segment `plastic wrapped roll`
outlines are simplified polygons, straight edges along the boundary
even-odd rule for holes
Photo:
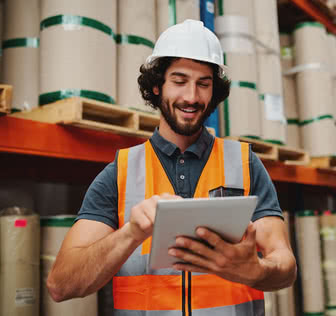
[[[115,39],[116,25],[116,1],[101,0],[98,7],[95,2],[88,0],[71,0],[65,1],[41,0],[41,13],[42,17],[40,39],[41,62],[40,77],[40,91],[39,104],[43,105],[59,99],[75,96],[82,96],[110,103],[115,103],[116,95],[116,43]]]
[[[260,110],[257,89],[257,72],[255,48],[254,44],[251,38],[252,34],[251,27],[248,18],[243,16],[237,16],[225,15],[216,17],[215,22],[215,31],[219,38],[224,53],[225,63],[228,67],[228,76],[232,82],[230,94],[224,105],[224,116],[225,134],[222,136],[245,136],[260,137],[261,133],[260,126]],[[243,118],[240,113],[246,113]],[[236,35],[238,34],[245,34],[246,36]]]
[[[73,224],[76,217],[75,216],[62,215],[58,216],[44,217],[41,218],[41,273],[41,303],[41,316],[77,315],[80,316],[98,316],[97,293],[92,294],[84,298],[73,299],[59,303],[54,302],[49,295],[46,286],[46,280],[54,262],[57,254],[66,235],[70,228]]]
[[[283,144],[287,142],[286,137],[286,121],[284,113],[282,77],[280,55],[280,46],[277,11],[277,4],[276,0],[259,0],[254,2],[255,23],[257,46],[258,78],[258,86],[260,95],[261,115],[261,120],[262,138],[267,141]]]
[[[302,146],[314,157],[319,156],[328,156],[336,153],[336,140],[334,136],[335,130],[333,114],[332,93],[332,82],[327,49],[327,38],[325,28],[321,24],[314,22],[308,22],[297,25],[294,32],[295,44],[295,65],[299,70],[297,76],[297,87],[301,133]],[[308,45],[312,47],[307,50]]]
[[[295,75],[289,75],[291,76],[282,75],[283,85],[283,89],[285,116],[287,119],[287,145],[297,148],[301,148],[300,138],[299,117],[297,100]],[[282,72],[286,72],[294,67],[294,63],[293,48],[291,43],[291,39],[290,35],[280,35],[281,51],[281,60]]]
[[[138,86],[137,79],[140,73],[139,69],[146,59],[152,52],[156,38],[155,0],[146,0],[145,4],[139,5],[139,1],[133,0],[120,0],[118,3],[118,87],[118,95],[117,104],[124,105],[133,108],[146,111],[151,111],[151,107],[145,106],[145,102],[142,98]]]
[[[264,292],[265,308],[265,316],[277,316],[277,300],[276,293],[274,292]]]
[[[2,81],[13,86],[15,93],[13,94],[12,107],[15,110],[28,110],[38,105],[39,79],[39,30],[40,14],[39,0],[26,1],[22,0],[6,0],[4,3],[4,9],[6,13],[4,17],[3,48],[3,68]]]
[[[4,6],[2,1],[0,1],[0,41],[2,44],[3,36],[3,29],[4,11]],[[2,66],[2,59],[3,51],[2,53],[2,48],[1,46],[0,53],[0,78],[1,82],[5,82],[3,81]]]
[[[325,298],[323,280],[321,250],[320,239],[319,218],[315,211],[302,211],[297,213],[295,220],[296,233],[296,237],[298,249],[299,269],[301,273],[303,298],[303,309],[304,313],[324,313],[324,306]]]
[[[277,304],[277,311],[279,316],[284,316],[282,315],[291,316],[295,316],[295,299],[294,288],[292,285],[291,287],[282,289],[276,292],[277,300],[276,298]],[[288,212],[283,212],[286,228],[289,238],[289,240],[291,240],[290,227],[290,217]]]
[[[200,20],[200,0],[176,0],[172,1],[166,0],[156,0],[156,5],[157,33],[157,37],[165,30],[170,26],[175,24],[180,23],[187,19]]]
[[[329,49],[328,47],[329,55],[329,62],[330,68],[332,72],[332,87],[333,93],[332,97],[333,99],[332,104],[332,108],[334,119],[336,125],[336,36],[333,34],[328,34],[327,38]]]
[[[35,316],[39,315],[40,266],[39,254],[40,248],[40,229],[39,216],[26,209],[15,207],[2,210],[0,213],[0,315],[23,316]]]

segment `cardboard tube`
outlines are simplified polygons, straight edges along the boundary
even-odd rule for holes
[[[143,110],[151,111],[151,108],[144,105],[145,103],[139,91],[137,79],[140,74],[139,68],[144,63],[146,59],[152,52],[156,37],[155,4],[155,0],[147,0],[145,5],[139,5],[139,2],[135,0],[122,0],[118,2],[118,34],[137,36],[146,39],[152,43],[153,47],[143,44],[135,44],[126,42],[118,43],[117,47],[118,51],[118,81],[117,85],[118,89],[118,96],[117,103],[123,105]]]
[[[299,267],[301,274],[303,298],[303,311],[306,313],[322,313],[324,310],[324,292],[322,268],[322,264],[319,227],[319,217],[312,211],[301,211],[296,214],[295,222],[296,232],[296,238],[298,247]]]

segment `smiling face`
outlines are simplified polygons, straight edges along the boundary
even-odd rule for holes
[[[165,75],[165,81],[162,87],[161,96],[161,104],[160,109],[163,117],[173,131],[178,134],[186,136],[190,136],[196,134],[201,128],[205,120],[210,114],[208,107],[212,97],[213,85],[213,71],[211,67],[206,64],[193,61],[194,60],[181,58],[173,62],[168,68]],[[153,91],[157,95],[159,95],[159,90],[156,86]]]

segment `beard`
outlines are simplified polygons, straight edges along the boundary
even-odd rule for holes
[[[191,136],[195,134],[200,131],[205,121],[210,115],[212,111],[210,104],[208,106],[204,112],[205,104],[196,103],[191,105],[187,103],[178,103],[176,102],[172,104],[172,106],[169,105],[169,101],[163,100],[161,97],[160,108],[161,113],[171,129],[177,134],[185,136]],[[195,123],[192,122],[192,120],[185,120],[185,124],[180,124],[177,119],[177,114],[171,109],[182,109],[192,107],[200,111],[204,111]]]

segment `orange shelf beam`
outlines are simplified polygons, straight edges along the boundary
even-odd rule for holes
[[[124,148],[139,144],[145,141],[144,139],[133,137],[122,136],[111,133],[80,128],[39,122],[18,118],[8,116],[4,116],[0,118],[0,152],[34,155],[77,160],[82,160],[94,162],[102,162],[107,163],[113,161],[117,149]]]
[[[313,18],[317,21],[325,25],[328,30],[336,35],[336,24],[331,21],[331,19],[318,9],[311,1],[307,0],[291,0],[291,1]]]

